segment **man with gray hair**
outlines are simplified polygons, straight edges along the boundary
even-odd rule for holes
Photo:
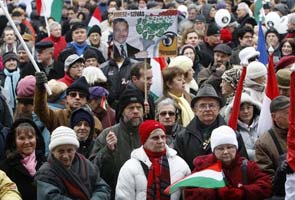
[[[291,13],[293,14],[288,15],[288,33],[285,38],[294,38],[295,36],[295,13]]]
[[[64,36],[62,36],[61,27],[61,25],[57,22],[53,22],[49,24],[49,26],[50,36],[47,37],[42,40],[43,41],[49,41],[53,43],[54,45],[54,49],[53,56],[54,60],[57,60],[59,55],[61,51],[65,49],[67,45],[67,43]]]

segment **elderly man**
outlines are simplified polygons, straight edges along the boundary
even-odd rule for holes
[[[279,89],[280,95],[289,97],[290,93],[290,84],[291,74],[291,70],[288,68],[284,68],[286,69],[281,69],[276,72],[276,76]]]
[[[289,15],[288,16],[288,33],[285,38],[294,38],[295,36],[295,14],[293,13]]]
[[[37,63],[41,71],[45,72],[47,76],[48,80],[62,78],[64,75],[63,63],[59,62],[60,61],[55,61],[53,56],[54,48],[53,49],[54,44],[52,42],[48,41],[44,41],[42,42],[38,42],[35,46],[37,54]],[[30,61],[29,63],[25,65],[21,71],[21,76],[22,78],[28,75],[34,75],[35,71],[35,69],[32,63]]]
[[[279,96],[271,101],[270,108],[273,124],[272,128],[267,132],[262,135],[256,142],[255,160],[261,169],[268,174],[273,178],[275,174],[276,168],[277,170],[279,160],[279,156],[287,152],[287,136],[289,125],[288,123],[289,109],[290,102],[288,97],[283,96]]]
[[[221,98],[217,94],[215,90],[211,84],[205,84],[198,92],[195,98],[191,101],[191,106],[195,114],[195,116],[191,122],[187,126],[185,132],[182,132],[182,134],[176,135],[176,148],[180,156],[187,162],[191,169],[193,169],[193,164],[192,162],[195,157],[199,155],[203,155],[211,153],[210,143],[210,139],[211,133],[213,129],[225,124],[224,119],[219,115],[219,111],[222,105]]]
[[[198,74],[197,81],[199,86],[202,86],[202,84],[207,83],[213,85],[218,94],[221,94],[221,90],[220,85],[222,80],[222,76],[223,72],[232,68],[231,64],[229,62],[232,50],[228,45],[224,44],[218,44],[214,49],[214,61],[208,67],[201,70]]]
[[[53,131],[51,136],[51,140],[49,145],[50,153],[46,163],[41,167],[35,177],[35,181],[37,185],[37,199],[81,199],[85,200],[87,199],[92,200],[97,199],[108,200],[110,197],[110,188],[100,176],[99,171],[96,166],[76,151],[80,146],[75,131],[72,129],[64,126],[60,126]]]
[[[63,125],[64,126],[69,126],[70,118],[72,111],[85,105],[86,105],[87,101],[89,97],[89,87],[84,76],[78,79],[73,83],[66,89],[66,103],[67,105],[65,109],[60,109],[54,110],[48,107],[46,100],[47,98],[47,94],[43,83],[47,83],[47,79],[44,72],[36,72],[36,83],[34,101],[34,111],[43,123],[48,129],[50,131],[52,131],[59,126]],[[95,131],[99,133],[102,129],[101,123],[95,116]]]
[[[95,144],[90,159],[94,159],[94,161],[100,168],[102,176],[111,187],[112,189],[112,195],[114,195],[117,179],[120,169],[125,162],[130,158],[130,155],[133,150],[141,145],[138,133],[138,127],[143,120],[143,98],[137,90],[131,89],[126,89],[122,94],[119,100],[120,104],[119,105],[117,114],[120,122],[113,126],[104,130],[98,137],[95,142]]]

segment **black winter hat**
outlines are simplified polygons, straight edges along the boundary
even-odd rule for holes
[[[78,29],[82,28],[83,29],[87,29],[86,25],[81,22],[75,22],[72,27],[71,30],[73,32]]]
[[[4,53],[2,57],[2,60],[3,66],[8,60],[13,59],[17,61],[19,61],[18,57],[17,56],[14,52],[8,52]]]
[[[217,25],[216,23],[210,23],[208,26],[207,32],[207,36],[215,35],[216,34],[220,34],[220,29]]]
[[[93,50],[89,49],[88,49],[84,52],[83,56],[84,60],[86,60],[90,58],[95,58],[98,62],[99,60],[97,53]]]
[[[119,123],[119,121],[124,110],[129,104],[134,103],[138,103],[142,104],[142,106],[144,105],[144,101],[142,93],[137,89],[136,89],[129,88],[125,89],[119,98],[118,110],[117,111],[119,112],[116,112],[116,119]]]
[[[87,36],[89,37],[91,33],[98,33],[101,37],[101,28],[97,25],[95,25],[90,28]]]
[[[72,112],[70,120],[70,124],[71,128],[74,128],[79,122],[84,121],[88,122],[89,125],[91,129],[94,129],[95,124],[93,115],[87,107],[80,107]]]
[[[89,95],[89,86],[84,76],[83,76],[79,78],[72,83],[66,90],[66,93],[68,96],[69,92],[74,91],[79,91],[85,93],[87,96],[88,99]]]
[[[194,107],[196,102],[201,98],[208,97],[213,98],[219,101],[220,107],[222,106],[222,99],[217,95],[216,91],[212,85],[210,84],[204,84],[198,91],[196,97],[193,98],[191,102],[191,106],[192,108]]]
[[[269,33],[274,33],[278,38],[280,41],[280,35],[276,29],[274,28],[270,28],[266,31],[265,35],[265,39]]]

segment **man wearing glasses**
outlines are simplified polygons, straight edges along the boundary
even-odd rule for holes
[[[210,142],[211,132],[216,128],[222,125],[226,124],[223,118],[219,114],[220,109],[222,105],[222,100],[217,94],[213,86],[209,84],[204,84],[202,88],[198,92],[195,98],[191,102],[191,106],[194,112],[195,116],[191,122],[186,126],[186,131],[182,132],[176,136],[176,148],[180,156],[187,162],[191,169],[193,169],[193,160],[196,156],[208,154],[212,152],[210,146]]]
[[[47,94],[43,83],[47,83],[47,79],[44,72],[36,72],[35,76],[36,78],[36,83],[34,101],[34,111],[39,118],[49,131],[52,132],[56,128],[60,126],[69,126],[71,113],[76,109],[86,105],[87,101],[89,97],[89,87],[85,77],[79,78],[72,83],[66,90],[66,109],[61,109],[53,110],[48,107],[46,99],[47,99]],[[95,125],[95,130],[98,134],[103,129],[101,123],[98,118],[94,117]]]

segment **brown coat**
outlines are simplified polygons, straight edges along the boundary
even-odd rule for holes
[[[275,172],[278,166],[279,156],[280,156],[276,146],[269,132],[265,132],[256,142],[255,161],[262,170],[268,174],[273,178],[275,174]],[[287,143],[286,145],[287,139],[287,131],[278,128],[274,126],[272,128],[278,141],[283,151],[286,153],[287,149]]]
[[[40,88],[36,86],[35,88],[34,105],[34,111],[40,119],[42,122],[50,132],[50,133],[56,128],[60,126],[66,126],[70,127],[70,120],[71,112],[72,112],[69,108],[53,110],[48,107],[47,100],[47,94],[45,88]],[[100,133],[103,129],[102,125],[100,121],[97,117],[94,116],[95,124],[95,132]]]

